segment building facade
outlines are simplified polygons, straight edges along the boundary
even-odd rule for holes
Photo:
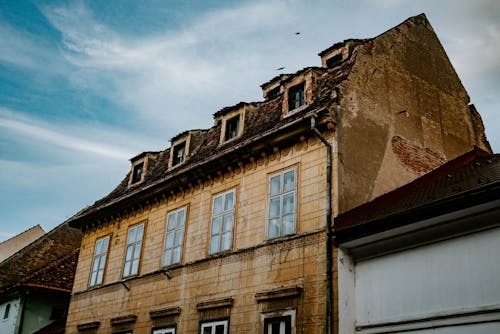
[[[214,113],[214,126],[206,130],[188,130],[172,138],[169,149],[158,152],[145,152],[131,159],[131,171],[110,194],[69,219],[68,224],[83,230],[83,238],[66,329],[67,333],[326,333],[337,329],[336,272],[332,265],[333,249],[328,243],[331,217],[406,183],[476,146],[489,150],[480,117],[469,104],[469,98],[425,16],[421,14],[370,40],[349,40],[335,44],[321,53],[322,66],[306,68],[293,74],[283,74],[262,85],[264,101],[238,104]]]

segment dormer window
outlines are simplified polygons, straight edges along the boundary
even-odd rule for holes
[[[240,116],[239,114],[227,120],[225,124],[225,141],[231,140],[232,139],[238,137],[239,133],[239,128]]]
[[[267,100],[271,100],[279,96],[280,92],[280,86],[278,86],[273,89],[272,89],[267,93],[266,98]]]
[[[297,85],[290,88],[289,87],[288,94],[288,110],[289,112],[302,106],[305,105],[305,84],[304,82],[302,83]]]
[[[216,116],[216,122],[220,122],[221,126],[220,137],[219,143],[222,144],[229,142],[238,138],[243,134],[244,129],[245,115],[248,110],[253,110],[254,106],[249,104],[241,103],[237,105],[226,109],[225,109]]]
[[[134,184],[140,182],[142,179],[144,167],[144,163],[143,161],[133,166],[132,177],[131,184]]]
[[[326,60],[326,65],[328,68],[332,68],[337,66],[341,64],[343,60],[343,56],[342,53],[340,53]]]
[[[131,159],[131,168],[129,180],[128,185],[129,187],[140,183],[144,181],[145,177],[148,167],[149,162],[155,157],[156,153],[154,152],[144,152]]]
[[[184,141],[174,146],[173,151],[173,155],[172,166],[178,165],[184,161],[186,149],[186,142]]]

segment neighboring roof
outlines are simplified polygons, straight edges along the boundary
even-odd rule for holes
[[[241,136],[227,144],[219,144],[221,128],[220,121],[209,129],[201,131],[197,136],[197,144],[190,147],[189,155],[185,162],[172,169],[168,170],[169,149],[159,152],[155,160],[149,165],[143,181],[135,186],[128,187],[129,173],[111,193],[93,204],[77,213],[66,221],[72,226],[79,228],[89,227],[94,224],[98,225],[103,221],[111,220],[122,214],[126,215],[144,204],[155,203],[175,189],[185,188],[189,182],[195,183],[201,180],[196,180],[228,166],[231,162],[237,165],[253,154],[262,152],[266,150],[297,139],[300,131],[300,135],[309,130],[309,118],[316,114],[319,116],[326,115],[331,105],[337,103],[337,95],[332,93],[348,76],[356,60],[357,48],[364,45],[361,40],[354,48],[347,59],[343,61],[341,65],[331,69],[316,67],[307,67],[288,77],[279,75],[286,81],[307,71],[314,71],[319,74],[316,80],[311,104],[299,112],[283,117],[281,108],[283,100],[282,95],[273,100],[251,103],[254,107],[245,113],[245,127]],[[250,103],[241,102],[235,106],[221,109],[214,116],[222,114],[235,107]],[[424,16],[410,18],[404,22],[415,20],[420,22]],[[178,138],[188,131],[185,131],[173,138]]]
[[[25,231],[11,238],[0,243],[0,262],[1,262],[40,237],[45,234],[45,232],[40,225],[36,225]]]
[[[0,293],[5,290],[15,286],[21,281],[38,270],[54,262],[67,256],[80,247],[81,239],[81,233],[79,230],[69,227],[67,223],[63,223],[11,256],[0,264]]]
[[[73,285],[76,268],[78,260],[79,248],[74,250],[74,251],[60,259],[54,261],[20,280],[17,284],[19,286],[27,286],[45,289],[61,291],[71,293]]]
[[[473,150],[446,163],[440,167],[401,187],[340,215],[334,219],[334,235],[341,241],[351,240],[386,231],[416,222],[487,202],[500,199],[500,154],[491,154],[475,147]]]

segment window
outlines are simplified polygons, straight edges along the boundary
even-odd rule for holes
[[[302,83],[301,84],[291,87],[288,92],[288,111],[291,111],[300,107],[304,105],[305,103],[305,88],[304,90],[305,85],[306,84]]]
[[[172,166],[174,166],[183,162],[184,160],[185,151],[186,147],[186,142],[184,141],[174,146],[173,151],[173,155]]]
[[[271,176],[269,184],[269,206],[268,229],[268,238],[270,239],[295,233],[296,196],[296,170],[295,168]]]
[[[326,62],[327,67],[331,68],[341,64],[343,60],[343,56],[342,53],[340,53],[328,59]]]
[[[264,334],[291,334],[291,316],[285,316],[283,317],[269,318],[265,319],[264,326]]]
[[[280,92],[280,86],[278,86],[270,90],[267,94],[266,99],[269,100],[273,99],[279,96]]]
[[[201,325],[201,334],[227,334],[228,332],[228,322],[227,320],[223,320],[221,321],[215,321],[203,323]]]
[[[185,207],[169,213],[167,219],[165,241],[163,257],[163,266],[168,266],[172,264],[180,263],[182,254],[182,247],[184,234],[184,230],[186,217],[186,209]]]
[[[210,254],[213,254],[231,249],[232,243],[232,233],[234,220],[235,190],[233,189],[222,194],[215,196],[213,200],[212,217],[211,231]]]
[[[103,276],[106,262],[106,260],[110,237],[108,236],[103,238],[96,241],[93,261],[89,285],[92,286],[102,284],[103,280]]]
[[[128,234],[126,252],[125,261],[124,266],[123,277],[125,277],[138,274],[139,264],[142,244],[142,240],[144,229],[144,224],[142,224],[137,226],[133,227],[128,230]]]
[[[5,319],[9,318],[9,316],[11,305],[9,302],[5,307],[4,314],[4,315],[3,319]]]
[[[133,166],[133,168],[131,184],[134,184],[139,182],[142,181],[142,178],[144,166],[144,162],[141,162]]]
[[[157,329],[153,330],[153,334],[175,334],[176,332],[174,327],[169,327],[167,328]]]
[[[239,135],[239,130],[240,116],[239,114],[227,120],[225,124],[225,141],[235,138]]]

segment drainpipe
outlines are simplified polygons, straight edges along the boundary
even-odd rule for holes
[[[326,324],[326,334],[333,334],[333,325],[332,302],[333,298],[332,281],[332,260],[333,256],[332,251],[332,240],[331,236],[332,232],[331,222],[332,218],[332,202],[331,198],[332,182],[332,146],[328,141],[315,126],[316,121],[314,115],[311,118],[311,129],[314,133],[325,145],[327,149],[326,186],[326,241]]]

